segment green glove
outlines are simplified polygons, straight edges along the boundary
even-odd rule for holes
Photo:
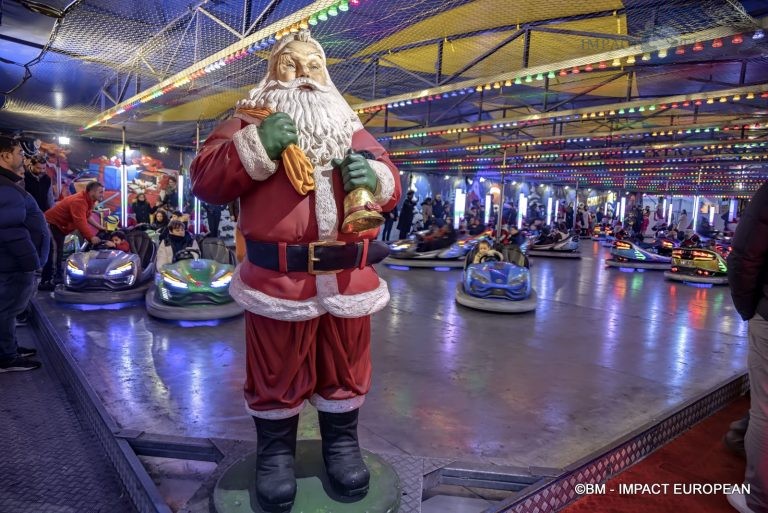
[[[335,158],[330,162],[334,167],[338,167],[341,171],[345,192],[349,192],[356,188],[363,187],[374,193],[378,183],[378,178],[365,157],[357,153],[355,153],[350,149],[344,159]]]
[[[258,128],[258,132],[260,140],[267,154],[271,160],[280,160],[283,151],[291,144],[298,144],[298,135],[296,127],[292,119],[286,113],[275,113],[266,117]]]

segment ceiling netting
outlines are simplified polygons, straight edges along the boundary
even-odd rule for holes
[[[521,28],[531,27],[528,67],[583,56],[663,37],[673,39],[689,33],[718,26],[754,27],[754,21],[734,2],[723,0],[626,1],[596,0],[589,2],[520,0],[405,0],[375,1],[363,0],[312,28],[314,36],[325,46],[332,78],[352,103],[411,92],[438,82],[444,84],[522,69],[524,62],[524,38],[518,34]],[[90,87],[91,97],[62,105],[54,119],[83,125],[112,104],[110,99],[103,100],[98,90],[103,88],[112,99],[124,99],[142,91],[240,40],[244,36],[281,20],[298,21],[294,13],[310,2],[215,0],[197,2],[170,0],[134,1],[88,0],[80,2],[64,19],[39,69],[49,76],[79,74],[78,86]],[[128,115],[109,120],[112,126],[126,125],[132,137],[151,141],[163,136],[171,142],[190,144],[196,121],[220,118],[264,74],[266,52],[257,52],[147,104]],[[5,108],[13,114],[51,119],[50,107],[25,96],[22,89]],[[538,27],[607,34],[617,38],[607,39],[534,30]],[[114,136],[114,132],[96,126],[90,134]],[[574,77],[562,83],[597,80],[593,77]],[[397,117],[393,115],[389,129],[397,125]],[[509,104],[502,96],[497,101]]]

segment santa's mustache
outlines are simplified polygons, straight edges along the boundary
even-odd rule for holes
[[[290,81],[285,81],[275,80],[276,84],[282,89],[297,89],[303,87],[308,87],[315,91],[326,92],[330,91],[330,87],[322,85],[310,78],[306,77],[300,77]]]

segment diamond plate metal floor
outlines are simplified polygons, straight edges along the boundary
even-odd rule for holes
[[[0,376],[0,513],[131,513],[135,511],[118,478],[95,437],[80,421],[65,391],[65,385],[59,382],[46,363],[45,355],[40,355],[44,365],[42,369],[26,372],[5,373]],[[31,328],[19,328],[18,333],[20,344],[36,347]]]

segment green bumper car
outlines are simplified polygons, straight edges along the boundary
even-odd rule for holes
[[[156,273],[155,284],[146,294],[146,307],[149,314],[162,319],[198,321],[222,319],[236,316],[243,313],[243,308],[234,301],[229,293],[229,287],[234,271],[235,258],[219,239],[208,238],[201,241],[201,250],[187,249],[176,254],[174,263],[166,265]]]

